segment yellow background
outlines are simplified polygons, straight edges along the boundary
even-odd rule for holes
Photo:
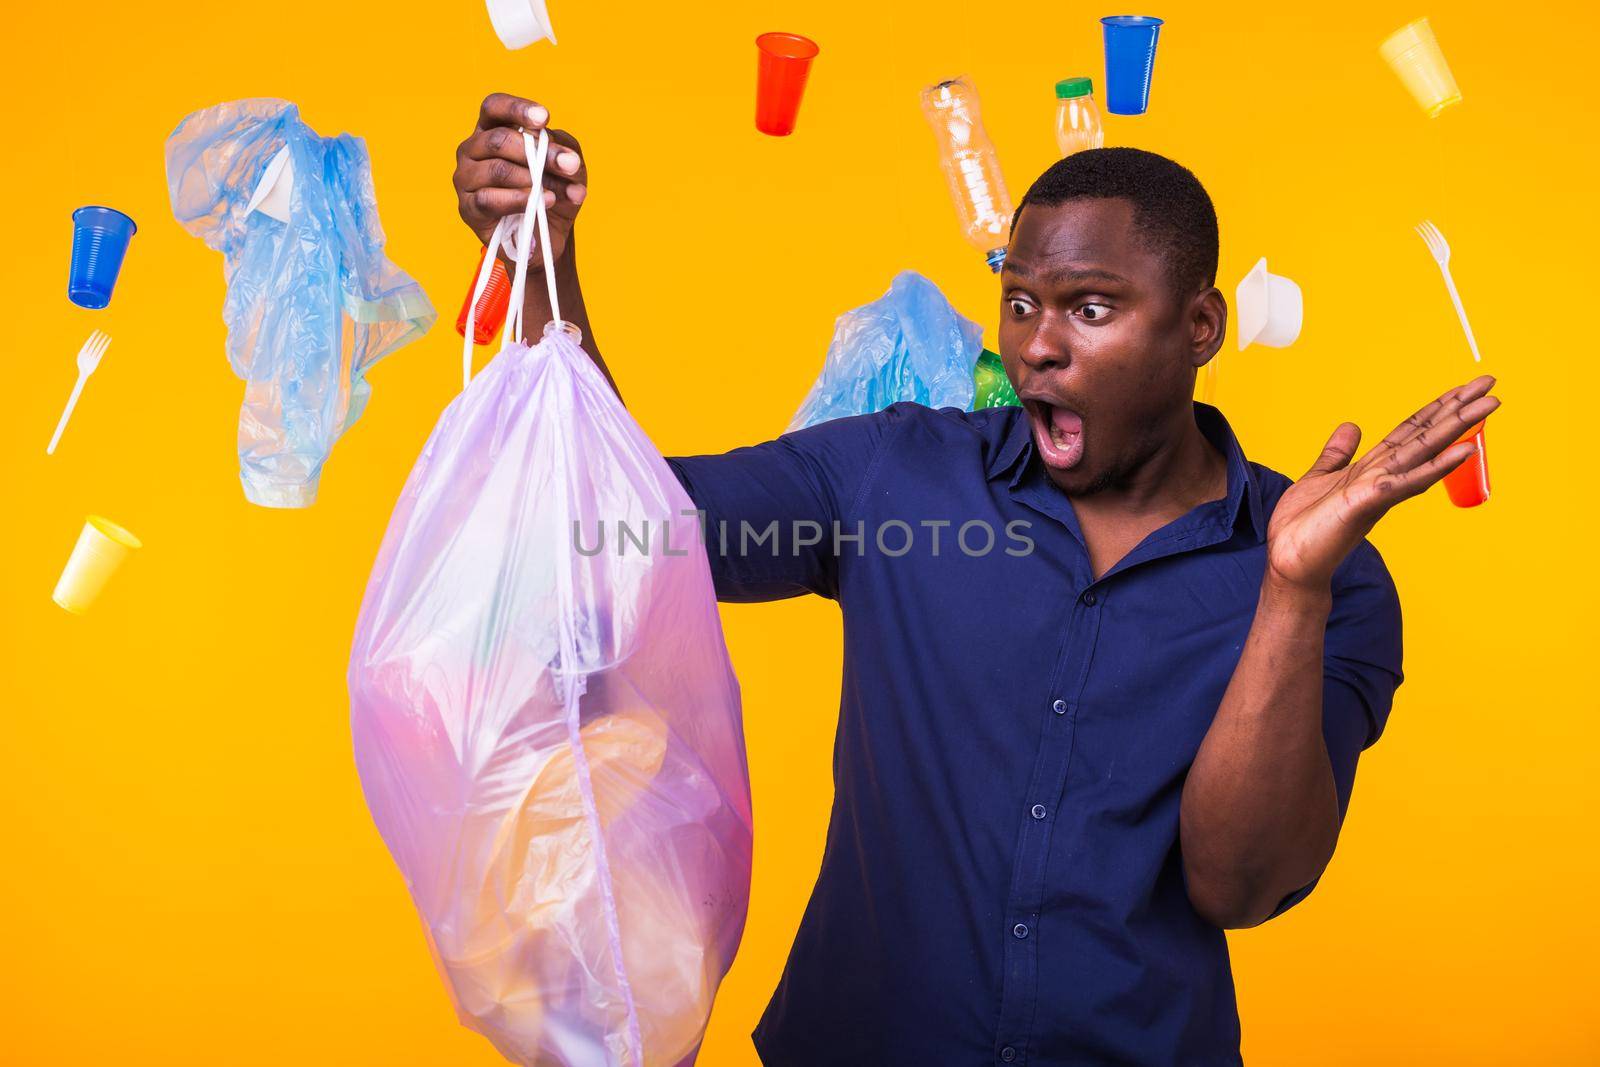
[[[550,0],[560,44],[506,52],[476,2],[81,3],[22,4],[9,14],[0,81],[6,245],[0,549],[1,1060],[8,1064],[468,1065],[499,1062],[486,1042],[455,1024],[402,883],[367,816],[351,760],[343,671],[358,602],[393,500],[460,371],[453,321],[477,255],[449,188],[453,153],[487,90],[538,97],[584,142],[594,180],[579,232],[596,330],[634,413],[667,453],[721,450],[780,432],[818,369],[836,314],[879,296],[902,267],[927,273],[993,335],[997,286],[958,234],[916,91],[956,71],[974,76],[1015,197],[1054,158],[1052,82],[1103,71],[1094,5],[969,0],[637,3]],[[1434,3],[1429,12],[1467,100],[1430,122],[1376,56],[1383,35],[1426,10],[1407,4],[1171,3],[1147,117],[1108,119],[1108,142],[1164,151],[1196,170],[1221,214],[1224,293],[1260,255],[1305,288],[1306,329],[1290,350],[1225,348],[1220,401],[1253,459],[1298,475],[1342,418],[1376,435],[1474,369],[1434,265],[1410,227],[1430,216],[1456,247],[1455,274],[1506,404],[1488,431],[1495,499],[1466,513],[1435,492],[1400,507],[1374,533],[1404,597],[1408,671],[1386,736],[1365,758],[1338,856],[1312,900],[1276,922],[1232,937],[1247,1060],[1259,1064],[1575,1064],[1600,1062],[1595,901],[1600,726],[1594,680],[1594,371],[1596,18],[1589,4]],[[189,111],[247,95],[290,98],[318,132],[366,138],[391,258],[421,281],[443,316],[431,334],[376,367],[369,413],[334,452],[313,509],[278,513],[246,505],[236,479],[235,433],[241,390],[222,354],[222,260],[171,218],[162,166],[163,139]],[[774,987],[821,857],[837,696],[839,626],[833,606],[816,600],[723,609],[743,690],[759,834],[749,928],[710,1025],[703,1065],[753,1064],[748,1034]],[[123,208],[141,225],[111,308],[89,313],[65,300],[71,209],[90,202]],[[753,130],[754,35],[771,28],[804,31],[822,44],[795,136],[772,140]],[[148,544],[90,616],[69,617],[48,596],[86,511],[122,521]],[[85,335],[100,326],[116,338],[54,458],[43,455]]]

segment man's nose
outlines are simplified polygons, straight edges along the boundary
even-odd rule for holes
[[[1031,332],[1021,348],[1020,356],[1025,365],[1036,370],[1068,364],[1071,358],[1064,330],[1052,314],[1046,312],[1041,315],[1036,328]]]

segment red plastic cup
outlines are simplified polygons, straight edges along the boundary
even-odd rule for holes
[[[1485,422],[1481,421],[1459,438],[1456,443],[1472,440],[1477,444],[1477,453],[1442,479],[1452,504],[1464,508],[1477,506],[1486,502],[1491,494],[1485,447]]]
[[[792,133],[812,61],[819,52],[819,46],[804,36],[791,33],[773,32],[763,34],[756,39],[759,54],[756,123],[758,131],[775,136],[786,136]]]
[[[490,343],[503,324],[508,311],[511,280],[503,265],[497,258],[493,265],[490,278],[478,303],[473,323],[473,341],[477,346]],[[478,275],[482,268],[483,256],[488,252],[485,246],[474,272],[456,323],[456,331],[465,337],[468,312]]]

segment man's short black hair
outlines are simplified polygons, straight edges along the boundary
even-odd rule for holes
[[[1219,255],[1218,223],[1213,204],[1199,180],[1187,169],[1164,156],[1132,147],[1081,150],[1053,164],[1031,186],[1013,215],[1012,230],[1023,209],[1030,204],[1052,206],[1079,199],[1113,198],[1130,200],[1134,208],[1134,224],[1151,249],[1167,260],[1169,279],[1184,294],[1214,285]]]

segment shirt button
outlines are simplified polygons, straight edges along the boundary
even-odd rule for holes
[[[1005,1062],[1013,1062],[1016,1056],[1016,1052],[1014,1048],[1010,1046],[1005,1046],[1000,1052],[1000,1058]]]
[[[1044,819],[1047,813],[1046,809],[1043,805],[1037,804],[1032,807],[1031,812],[1032,816],[1036,819]]]
[[[1086,592],[1083,596],[1084,603],[1088,606],[1093,606],[1097,603],[1098,599],[1095,593],[1091,592]]]
[[[1067,704],[1064,700],[1058,699],[1053,702],[1052,708],[1055,714],[1059,715],[1064,714],[1067,710]]]
[[[1028,927],[1024,924],[1018,923],[1013,929],[1014,936],[1019,939],[1027,938],[1029,931]]]

